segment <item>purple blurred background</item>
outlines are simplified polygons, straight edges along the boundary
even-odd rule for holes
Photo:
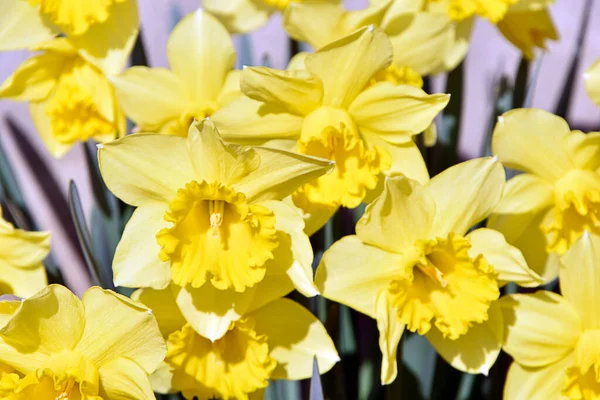
[[[0,139],[8,154],[34,218],[40,227],[53,232],[53,251],[57,262],[63,269],[63,273],[68,285],[80,294],[89,286],[90,282],[86,269],[75,252],[58,223],[49,203],[42,193],[11,137],[8,133],[5,118],[8,114],[24,129],[45,160],[66,196],[69,180],[73,179],[78,186],[86,212],[91,209],[92,199],[82,145],[75,146],[63,159],[54,160],[45,150],[30,120],[27,105],[0,100]],[[479,156],[487,134],[493,106],[495,86],[502,75],[515,76],[520,58],[519,54],[499,33],[496,28],[485,21],[479,20],[476,25],[466,63],[465,101],[461,131],[460,151],[462,158],[471,158]],[[557,0],[551,11],[561,38],[559,43],[550,43],[548,50],[543,56],[533,99],[533,106],[551,111],[555,108],[574,52],[583,12],[585,0]],[[200,0],[144,0],[139,2],[142,24],[142,33],[150,66],[167,66],[165,51],[169,31],[179,19],[200,6]],[[590,23],[580,60],[573,99],[568,117],[570,123],[578,128],[597,129],[600,124],[600,110],[587,97],[583,83],[583,73],[600,55],[600,3],[594,2]],[[281,16],[274,16],[268,25],[249,36],[248,40],[236,37],[236,43],[239,47],[242,41],[250,44],[251,58],[258,64],[268,55],[271,65],[276,68],[284,68],[288,59],[288,40],[281,26]],[[4,81],[29,54],[25,51],[0,54],[0,80]],[[348,7],[357,9],[366,6],[367,0],[346,0]],[[441,90],[443,77],[435,77],[434,89]]]

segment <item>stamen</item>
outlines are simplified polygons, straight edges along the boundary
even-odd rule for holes
[[[222,225],[224,217],[224,212],[225,202],[221,200],[208,200],[209,204],[209,210],[210,218],[209,216],[210,224],[211,229],[212,227],[213,236],[219,236],[219,227]]]
[[[443,274],[440,270],[433,265],[428,259],[426,266],[420,263],[416,266],[426,275],[435,282],[439,283],[444,289],[448,284],[447,280],[444,279]]]

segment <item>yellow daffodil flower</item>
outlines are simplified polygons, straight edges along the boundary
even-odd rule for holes
[[[328,45],[305,57],[303,65],[307,68],[281,71],[263,67],[247,68],[243,71],[241,87],[245,96],[235,100],[214,114],[213,119],[226,139],[236,142],[264,143],[270,146],[292,149],[300,153],[329,159],[336,162],[335,171],[302,186],[293,196],[295,204],[310,214],[326,208],[334,210],[340,206],[352,208],[358,206],[368,195],[376,190],[384,175],[406,174],[420,181],[428,180],[427,170],[413,138],[430,126],[434,118],[448,103],[449,95],[443,94],[429,95],[417,88],[407,85],[394,85],[389,82],[372,82],[376,75],[391,65],[393,53],[390,41],[381,30],[370,27],[361,30]]]
[[[584,133],[580,131],[571,131],[565,120],[542,110],[534,109],[517,109],[509,112],[500,117],[493,134],[492,151],[505,166],[525,172],[509,180],[502,199],[488,223],[489,227],[499,230],[505,235],[507,241],[521,250],[531,267],[548,281],[557,277],[559,264],[558,259],[587,229],[592,233],[600,233],[598,214],[600,210],[600,133]]]
[[[0,87],[0,98],[29,102],[31,117],[41,137],[51,154],[56,157],[62,157],[76,142],[91,139],[104,142],[126,133],[126,123],[125,118],[116,101],[114,91],[104,73],[92,63],[88,62],[80,50],[68,38],[56,38],[33,49],[43,52],[26,60]]]
[[[587,92],[589,96],[596,105],[600,106],[600,60],[599,60],[591,66],[586,72],[584,76],[585,84]]]
[[[284,12],[289,5],[302,2],[304,0],[230,0],[226,1],[218,0],[203,0],[202,5],[204,9],[217,17],[227,28],[231,33],[247,33],[255,30],[265,25],[273,13],[280,12]],[[314,2],[331,3],[336,3],[340,0],[310,0]]]
[[[317,295],[312,278],[312,251],[309,240],[303,232],[304,225],[301,215],[279,200],[293,192],[298,186],[328,171],[332,167],[328,161],[267,148],[250,148],[224,143],[210,121],[204,121],[199,125],[192,125],[188,137],[138,133],[104,145],[99,150],[100,169],[109,189],[125,202],[138,207],[126,227],[117,249],[113,264],[115,285],[164,289],[173,281],[179,307],[195,329],[210,340],[217,340],[226,333],[230,323],[243,315],[255,290],[255,285],[263,279],[273,265],[282,264],[300,292],[308,296]]]
[[[599,311],[600,285],[600,238],[586,233],[561,257],[560,284],[562,296],[548,291],[540,291],[534,294],[515,294],[504,297],[500,302],[505,325],[503,349],[515,359],[509,370],[503,397],[508,400],[543,399],[600,399],[600,382],[598,376],[600,365],[600,315]]]
[[[320,373],[326,373],[339,359],[333,342],[318,319],[300,305],[288,299],[280,298],[295,289],[284,268],[280,265],[268,270],[264,280],[257,284],[257,288],[243,317],[230,324],[225,334],[219,339],[212,341],[198,334],[180,311],[172,290],[140,289],[133,296],[151,308],[159,323],[160,329],[167,341],[167,355],[163,364],[151,378],[154,390],[160,393],[169,393],[181,391],[186,398],[190,399],[196,396],[200,399],[218,398],[229,399],[263,398],[262,393],[269,380],[285,379],[292,380],[304,379],[311,376],[313,358],[317,357]]]
[[[122,75],[112,79],[118,99],[125,112],[139,127],[142,132],[156,132],[186,136],[190,125],[194,119],[198,121],[210,116],[219,108],[241,94],[239,87],[240,71],[232,70],[235,63],[235,50],[229,33],[217,20],[208,13],[198,10],[185,17],[174,29],[167,44],[167,53],[172,70],[137,66],[130,68]]]
[[[155,318],[149,310],[141,304],[113,292],[94,287],[88,290],[81,301],[66,288],[52,284],[30,298],[23,301],[7,323],[0,331],[0,362],[14,369],[14,373],[3,374],[0,384],[0,397],[17,400],[76,400],[155,399],[147,376],[153,373],[166,354],[166,347]]]
[[[0,295],[10,294],[19,297],[28,297],[36,293],[47,285],[47,280],[45,268],[42,262],[48,255],[50,250],[50,232],[30,232],[14,228],[12,224],[0,218]]]
[[[499,355],[502,321],[496,302],[500,294],[499,289],[506,282],[513,281],[524,286],[538,286],[542,279],[528,268],[520,251],[509,245],[498,231],[482,228],[468,233],[469,229],[487,217],[500,199],[505,180],[503,166],[493,158],[481,158],[461,163],[436,176],[424,185],[404,177],[387,178],[382,195],[367,207],[366,212],[356,225],[356,235],[344,237],[326,251],[317,270],[315,281],[324,297],[342,303],[376,319],[380,334],[379,344],[383,355],[381,379],[385,385],[396,378],[396,349],[405,328],[426,336],[442,357],[456,368],[469,373],[486,373]]]
[[[370,6],[364,9],[350,11],[345,9],[342,3],[322,3],[308,2],[296,3],[287,8],[284,17],[284,27],[293,39],[306,42],[318,49],[353,32],[358,29],[372,24],[382,29],[388,36],[392,44],[394,52],[393,64],[385,70],[385,78],[397,84],[402,83],[419,87],[423,84],[421,76],[453,69],[464,57],[468,48],[468,38],[463,36],[469,29],[457,29],[455,23],[444,13],[427,11],[421,0],[400,1],[396,0],[371,1]]]
[[[64,0],[3,0],[0,4],[0,51],[33,48],[59,35],[68,37],[79,50],[82,56],[108,74],[119,73],[125,64],[137,37],[139,29],[139,20],[136,0],[108,0],[96,1]]]

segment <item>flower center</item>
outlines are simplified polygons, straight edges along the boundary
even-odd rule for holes
[[[461,21],[474,15],[478,15],[489,20],[493,23],[499,22],[505,15],[510,5],[514,4],[519,0],[449,0],[448,7],[448,13],[451,19],[457,21]],[[435,3],[441,0],[429,0],[430,3]]]
[[[75,35],[79,35],[85,32],[93,24],[106,21],[109,15],[108,11],[109,7],[116,3],[124,2],[126,0],[110,0],[94,1],[68,0],[28,0],[31,5],[36,6],[40,5],[40,12],[51,20],[55,24],[61,27],[68,34]]]
[[[555,217],[553,222],[547,226],[540,227],[543,231],[550,235],[548,250],[563,255],[570,247],[586,230],[595,234],[600,234],[600,175],[593,171],[581,170],[572,170],[555,184],[555,207],[554,211]]]
[[[183,137],[187,137],[189,129],[194,120],[199,121],[211,116],[218,109],[218,105],[215,102],[210,104],[207,104],[192,111],[187,111],[177,119],[172,121],[164,126],[164,133]],[[144,131],[155,131],[155,127],[145,127]]]
[[[247,317],[233,323],[228,332],[220,339],[213,342],[199,335],[187,324],[180,330],[170,334],[167,343],[168,350],[165,360],[174,370],[172,383],[175,389],[181,390],[186,398],[192,398],[196,395],[198,399],[221,398],[234,398],[247,399],[249,394],[268,385],[268,381],[276,365],[276,361],[271,357],[266,335],[258,335],[254,328],[254,321]]]
[[[389,82],[395,85],[405,84],[420,88],[424,87],[423,86],[422,76],[408,66],[403,66],[399,67],[393,64],[390,65],[390,66],[376,73],[370,81],[370,85],[373,85],[379,82]]]
[[[432,322],[435,318],[435,325],[445,337],[453,340],[466,333],[472,324],[484,322],[488,317],[487,313],[491,302],[499,298],[499,290],[497,280],[493,269],[481,254],[472,259],[468,251],[471,246],[467,239],[451,233],[447,239],[439,238],[435,240],[418,241],[414,247],[416,263],[407,272],[408,279],[394,280],[388,288],[398,312],[398,317],[401,322],[407,325],[408,329],[423,335],[431,329]]]
[[[330,206],[337,207],[341,205],[350,208],[357,207],[363,200],[368,190],[374,189],[379,181],[381,172],[391,168],[391,160],[389,154],[383,150],[376,147],[369,148],[360,136],[355,124],[349,114],[343,110],[326,107],[321,107],[305,118],[298,149],[299,153],[335,160],[335,169],[329,174],[324,175],[309,183],[302,186],[293,196],[294,203],[308,212],[315,211],[315,206]]]
[[[212,183],[191,181],[183,188],[178,190],[176,197],[169,203],[169,209],[165,215],[165,220],[172,223],[172,227],[161,230],[156,236],[161,249],[159,256],[163,261],[170,261],[173,281],[180,286],[190,284],[194,287],[201,287],[208,279],[217,288],[222,290],[231,289],[241,292],[259,282],[263,279],[266,271],[265,263],[273,257],[273,251],[278,245],[275,227],[275,215],[267,209],[259,205],[247,203],[244,195],[217,183]]]
[[[574,399],[591,399],[600,397],[600,330],[590,330],[584,332],[581,336],[575,350],[575,365],[566,369],[566,374],[565,383],[563,387],[563,394],[569,398]]]

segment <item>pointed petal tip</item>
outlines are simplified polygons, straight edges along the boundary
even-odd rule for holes
[[[96,145],[97,149],[101,149],[105,146],[101,143],[97,143]]]
[[[375,28],[374,24],[370,24],[368,27],[367,31],[370,32],[374,32]]]
[[[505,120],[504,116],[500,115],[502,116],[498,116],[497,120],[498,124],[504,124]]]

